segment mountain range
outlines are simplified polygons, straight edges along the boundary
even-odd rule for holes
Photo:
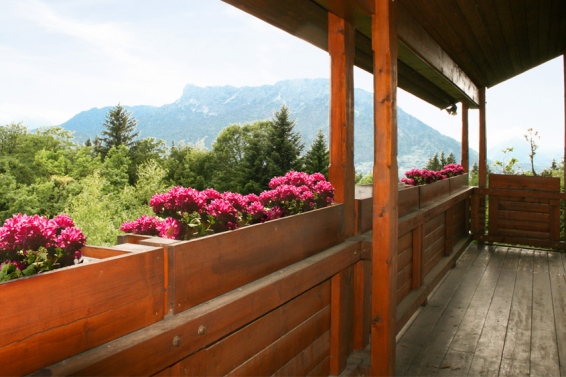
[[[293,79],[279,82],[275,84],[252,87],[215,86],[205,87],[186,85],[180,98],[175,102],[158,107],[152,106],[124,106],[137,120],[140,137],[152,137],[165,140],[168,144],[175,142],[195,143],[202,140],[209,149],[221,130],[227,126],[235,123],[242,124],[259,120],[271,119],[284,103],[290,109],[290,119],[295,121],[295,130],[301,133],[307,150],[320,128],[328,138],[329,112],[329,79]],[[435,153],[453,153],[458,161],[460,160],[460,143],[454,139],[440,133],[399,108],[398,113],[398,161],[400,175],[411,168],[422,168]],[[365,173],[371,171],[373,163],[373,94],[361,89],[355,89],[354,95],[355,109],[355,165],[357,171]],[[101,134],[106,115],[112,107],[96,108],[81,112],[60,126],[75,133],[77,141],[83,141]],[[470,149],[470,162],[477,161],[477,153]]]

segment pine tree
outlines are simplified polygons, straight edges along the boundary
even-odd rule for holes
[[[123,145],[131,149],[131,148],[135,146],[139,132],[135,132],[137,125],[137,120],[131,116],[131,113],[125,110],[124,107],[119,104],[111,109],[106,116],[106,119],[103,125],[106,129],[102,133],[102,137],[100,137],[100,145],[99,150],[103,158],[105,158],[111,148]]]
[[[295,122],[289,120],[289,108],[282,104],[279,112],[275,112],[274,118],[271,122],[271,128],[268,135],[269,150],[268,157],[270,177],[281,176],[292,170],[300,170],[302,163],[300,156],[304,146],[301,142],[301,137],[299,133],[294,131]]]
[[[446,159],[444,151],[442,151],[440,157],[440,164],[439,169],[434,169],[437,170],[441,170],[446,164],[447,166],[447,159]]]
[[[319,129],[315,139],[311,145],[310,149],[307,152],[304,159],[305,172],[312,174],[318,172],[322,173],[328,179],[329,152],[328,147],[325,136],[321,129]]]
[[[269,151],[268,139],[265,130],[260,127],[252,132],[244,148],[240,171],[238,176],[239,184],[243,194],[247,194],[252,193],[259,194],[263,191],[269,189],[268,185],[271,178],[272,178],[268,164],[268,149]]]
[[[451,151],[450,153],[446,159],[446,165],[449,164],[456,164],[457,162],[455,157],[453,153]]]
[[[429,158],[427,165],[426,164],[425,169],[430,170],[438,171],[442,169],[443,166],[440,161],[436,152],[435,155],[433,157]]]

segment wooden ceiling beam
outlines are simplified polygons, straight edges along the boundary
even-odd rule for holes
[[[425,77],[452,96],[463,102],[467,103],[470,107],[477,108],[479,104],[479,92],[477,87],[472,81],[464,72],[439,45],[418,23],[406,10],[401,4],[398,4],[398,27],[399,49],[399,59],[410,66]]]

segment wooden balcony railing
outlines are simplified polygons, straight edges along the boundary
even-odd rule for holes
[[[472,232],[476,240],[484,242],[497,242],[509,244],[560,249],[566,249],[563,233],[564,225],[561,213],[566,197],[565,193],[560,192],[560,179],[551,177],[516,176],[491,174],[489,178],[489,188],[474,188],[472,204]]]
[[[358,235],[345,239],[343,230],[344,208],[339,205],[199,240],[172,242],[151,238],[124,237],[122,241],[137,246],[160,248],[161,261],[145,267],[160,271],[163,276],[161,310],[166,315],[157,322],[46,367],[41,373],[56,375],[78,374],[83,375],[213,375],[224,374],[337,375],[345,368],[348,355],[355,349],[363,349],[369,342],[371,315],[372,198],[356,200]],[[473,189],[467,186],[467,175],[424,187],[402,189],[399,193],[399,227],[397,285],[397,321],[400,330],[442,278],[471,239],[469,231],[469,207]],[[110,317],[108,327],[114,323]]]
[[[454,264],[456,259],[471,241],[471,236],[469,231],[470,215],[469,207],[473,188],[468,187],[468,174],[427,185],[400,189],[398,199],[399,204],[397,274],[397,319],[398,331],[402,328],[419,307],[426,302],[427,297],[446,273]],[[358,190],[359,195],[356,201],[357,219],[357,228],[360,233],[371,231],[372,221],[372,198],[362,191]],[[362,254],[362,258],[371,258],[371,253]],[[364,249],[370,249],[369,245]]]

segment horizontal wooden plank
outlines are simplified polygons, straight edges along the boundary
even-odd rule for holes
[[[85,245],[81,250],[84,256],[91,258],[100,259],[104,259],[117,256],[123,255],[127,253],[127,251],[120,250],[104,247],[93,246]]]
[[[540,239],[542,240],[551,238],[549,232],[542,232],[522,230],[510,229],[499,229],[498,234],[509,237],[515,237],[523,239]]]
[[[398,236],[398,254],[401,254],[404,250],[412,248],[412,238],[413,236],[412,231]]]
[[[88,350],[150,325],[159,320],[159,315],[163,310],[163,302],[152,296],[148,296],[132,302],[128,302],[121,306],[96,315],[92,315],[33,335],[19,341],[0,348],[0,360],[8,361],[2,367],[0,374],[4,376],[10,376],[23,375],[37,371],[49,365],[73,356],[82,351]]]
[[[360,260],[360,242],[347,242],[343,243],[231,292],[176,315],[167,317],[161,322],[114,341],[111,348],[102,346],[47,368],[45,372],[54,375],[78,374],[83,375],[144,375],[156,373],[173,364],[184,357],[223,338],[279,306],[329,278],[338,272]],[[155,350],[165,350],[157,355]],[[177,340],[175,346],[172,342],[173,338]]]
[[[524,221],[541,222],[548,223],[550,219],[550,215],[548,213],[526,212],[515,211],[503,210],[498,210],[498,218],[502,220],[515,220]]]
[[[550,224],[547,222],[528,221],[520,220],[498,220],[498,226],[500,230],[506,230],[504,229],[515,230],[533,231],[542,232],[550,232]]]
[[[423,249],[424,247],[425,252],[433,245],[438,243],[439,242],[443,242],[445,239],[445,228],[443,224],[441,227],[437,228],[426,236],[425,236],[423,244]]]
[[[307,377],[322,376],[329,376],[330,374],[330,356],[328,356],[307,375]]]
[[[540,199],[528,202],[526,197],[525,200],[503,200],[506,198],[502,197],[499,200],[499,210],[511,210],[525,212],[533,212],[548,213],[550,209],[549,200],[547,199]]]
[[[477,189],[475,187],[471,187],[456,194],[450,196],[437,202],[434,206],[423,209],[420,210],[399,218],[398,224],[399,228],[398,233],[403,234],[408,232],[414,229],[429,219],[439,215],[444,212],[449,208],[471,197],[473,192]]]
[[[435,268],[442,259],[444,252],[441,250],[431,255],[428,259],[426,263],[423,263],[423,277],[427,277],[431,271]]]
[[[237,288],[335,245],[344,240],[343,226],[344,206],[339,204],[333,206],[267,222],[216,235],[172,245],[170,259],[173,263],[174,273],[172,277],[175,288],[173,300],[170,305],[175,314]]]
[[[248,359],[245,363],[227,374],[229,376],[259,376],[271,375],[276,372],[299,353],[313,343],[326,332],[330,329],[330,307],[325,307],[301,324],[286,334],[281,337],[272,344],[257,354]]]
[[[412,263],[411,263],[403,269],[398,272],[397,275],[397,287],[399,287],[403,286],[406,282],[411,282],[412,274],[412,270],[413,266]]]
[[[549,191],[525,190],[503,189],[485,188],[473,187],[474,195],[481,195],[496,196],[518,198],[524,198],[533,199],[537,198],[542,199],[553,199],[566,200],[566,193]]]
[[[420,191],[418,187],[408,187],[403,189],[398,192],[398,216],[402,217],[406,215],[419,209],[419,193]]]
[[[539,177],[529,176],[513,175],[491,174],[489,176],[489,188],[520,189],[534,189],[540,191],[560,191],[560,179],[553,177]]]
[[[413,253],[412,248],[410,248],[399,254],[398,259],[397,270],[400,271],[412,263],[412,261]]]
[[[164,282],[163,249],[145,247],[146,253],[125,254],[90,263],[74,266],[0,284],[2,288],[0,320],[2,324],[2,336],[0,340],[0,359],[14,361],[2,367],[2,371],[10,375],[29,373],[76,353],[84,351],[161,320],[164,316]],[[25,317],[25,327],[22,323],[22,313],[34,313]],[[56,344],[62,347],[46,347],[45,344]]]
[[[450,187],[450,194],[453,194],[465,189],[469,186],[469,177],[467,173],[462,175],[452,177],[448,179]]]
[[[419,186],[419,195],[420,207],[421,209],[426,207],[441,199],[446,198],[450,195],[450,184],[448,180],[442,180],[433,183]]]
[[[330,341],[330,331],[327,331],[319,338],[295,357],[273,374],[273,376],[277,376],[281,377],[292,376],[306,375],[319,366],[323,361],[328,359],[329,355]]]
[[[273,311],[260,318],[247,326],[206,349],[207,375],[224,375],[241,365],[287,333],[330,304],[330,285],[328,281],[315,287]]]
[[[425,237],[429,234],[433,233],[435,231],[439,228],[443,227],[445,222],[445,218],[444,213],[441,213],[434,217],[427,219],[427,220],[424,225],[424,233]]]

